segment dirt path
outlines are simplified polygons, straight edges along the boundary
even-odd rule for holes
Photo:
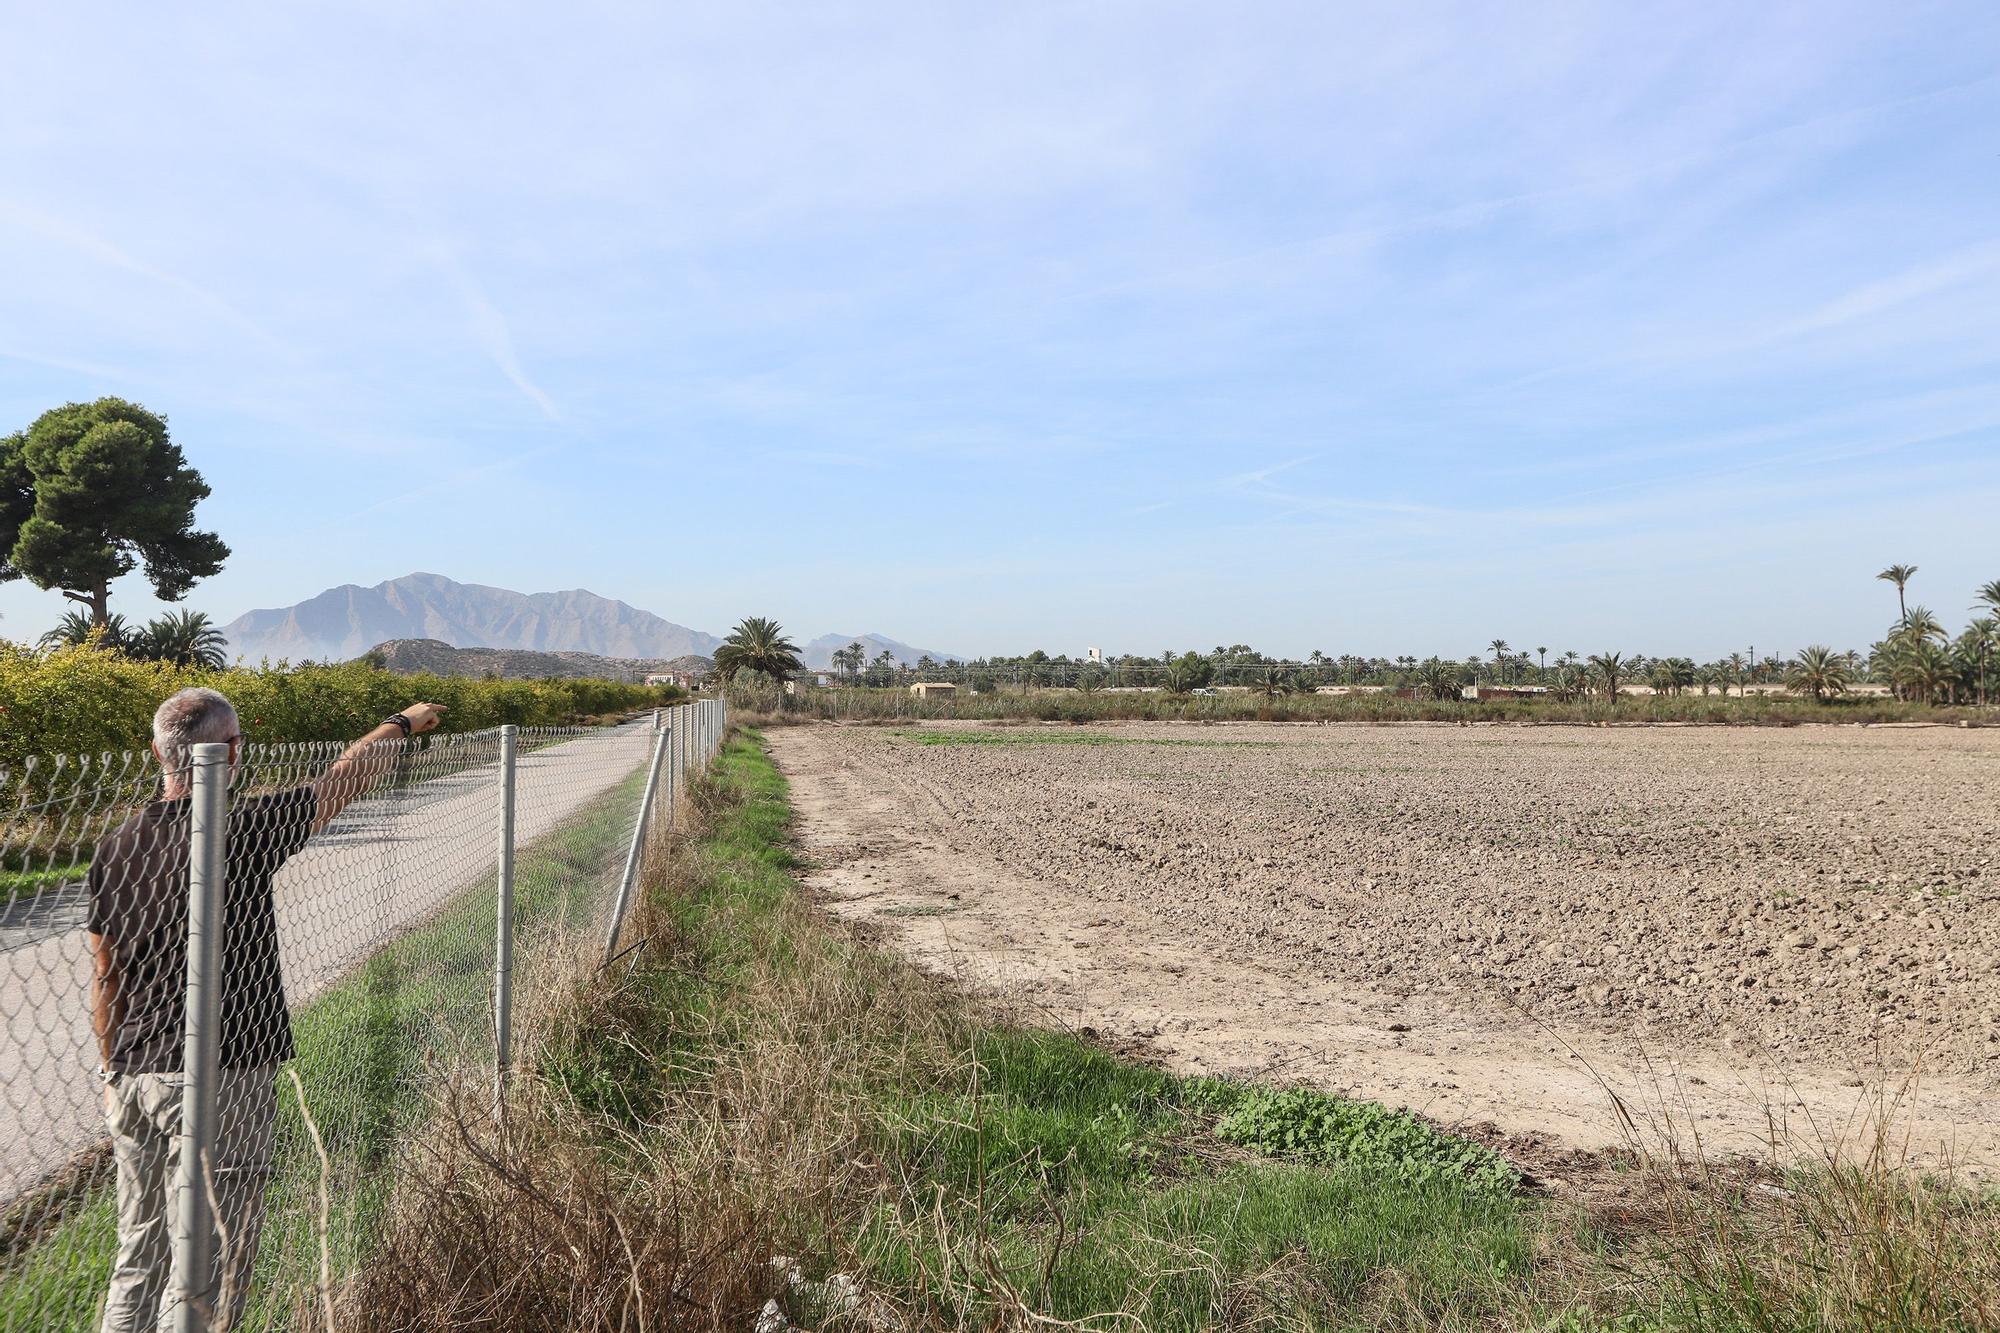
[[[1307,951],[1261,947],[1226,915],[1183,912],[1171,871],[1140,877],[1148,892],[1113,886],[1119,837],[1089,825],[1098,808],[1085,783],[1065,793],[1068,841],[1102,849],[1105,866],[1044,874],[1019,847],[1048,812],[1010,807],[1009,783],[1064,783],[1059,756],[992,773],[960,772],[973,794],[947,783],[909,747],[889,743],[879,730],[823,726],[772,730],[769,744],[791,784],[813,888],[837,914],[882,928],[923,967],[1029,1002],[1053,1019],[1148,1051],[1179,1070],[1301,1082],[1420,1110],[1448,1125],[1496,1125],[1506,1134],[1558,1147],[1603,1148],[1627,1142],[1608,1084],[1651,1139],[1667,1132],[1708,1154],[1763,1151],[1777,1137],[1803,1150],[1869,1138],[1888,1079],[1850,1051],[1823,1059],[1763,1055],[1730,1036],[1638,1022],[1531,1017],[1499,988],[1432,979],[1376,986],[1316,964]],[[1988,1068],[1960,1063],[1951,1075],[1926,1075],[1893,1119],[1913,1158],[1928,1165],[1948,1159],[1989,1180],[2000,1175],[2000,1091]],[[1148,784],[1126,801],[1185,801]],[[1269,886],[1251,878],[1240,892],[1260,900]]]

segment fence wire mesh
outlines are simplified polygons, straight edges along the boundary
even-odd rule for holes
[[[233,765],[217,760],[211,807],[194,762],[170,772],[144,752],[31,763],[0,778],[0,1333],[153,1325],[188,1289],[203,1293],[196,1327],[285,1328],[319,1295],[322,1237],[337,1279],[363,1257],[395,1187],[397,1163],[448,1079],[492,1086],[500,1061],[497,1033],[511,1026],[513,1061],[524,1059],[552,1006],[603,961],[612,915],[642,830],[642,797],[653,785],[652,820],[671,818],[679,781],[720,749],[722,707],[710,700],[612,728],[523,728],[382,743],[343,762],[339,745],[242,746]],[[203,902],[214,902],[220,968],[212,994],[213,1080],[189,1075],[189,973],[202,974]],[[185,1132],[199,1132],[201,1200],[210,1252],[191,1247],[178,1176]],[[202,811],[221,810],[220,891],[203,896]],[[503,923],[511,923],[509,980],[498,983]],[[501,815],[509,782],[513,794],[510,857]],[[502,864],[511,861],[511,912],[502,913]],[[647,782],[656,753],[667,757],[656,785]]]

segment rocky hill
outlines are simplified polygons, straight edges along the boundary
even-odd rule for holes
[[[250,660],[348,660],[388,640],[432,640],[450,647],[526,650],[542,653],[584,653],[606,658],[654,661],[712,652],[719,642],[715,636],[681,626],[629,605],[582,590],[527,594],[480,585],[462,584],[435,574],[416,573],[367,588],[344,584],[291,607],[251,611],[222,627],[232,654]]]
[[[584,678],[639,680],[650,674],[678,671],[706,672],[713,668],[710,658],[693,654],[670,659],[608,657],[579,652],[457,647],[434,639],[402,639],[383,642],[368,651],[388,670],[408,674],[426,672],[434,674],[509,679]]]

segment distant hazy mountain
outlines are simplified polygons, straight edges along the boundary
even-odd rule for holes
[[[541,651],[518,649],[456,647],[431,639],[385,641],[367,651],[379,657],[385,669],[400,673],[426,672],[442,676],[491,677],[508,679],[585,678],[637,681],[650,674],[683,671],[705,673],[713,669],[710,657],[691,655],[670,659],[640,659],[607,657],[574,651]]]
[[[417,573],[368,588],[345,584],[291,607],[252,611],[223,626],[232,654],[249,659],[348,660],[389,639],[433,639],[453,646],[579,652],[624,659],[667,659],[692,654],[711,655],[721,640],[617,601],[582,590],[528,594],[479,585],[462,584],[435,574]]]
[[[870,663],[880,653],[886,650],[898,661],[914,665],[921,657],[927,656],[939,664],[956,655],[911,646],[878,634],[870,633],[857,635],[825,635],[812,640],[804,646],[802,657],[806,667],[823,670],[832,666],[832,653],[858,641],[865,646]]]

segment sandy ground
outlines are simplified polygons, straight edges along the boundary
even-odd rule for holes
[[[908,730],[828,725],[772,730],[769,742],[792,784],[812,886],[837,914],[881,928],[924,967],[1029,1001],[1047,1015],[1190,1070],[1301,1082],[1418,1109],[1449,1125],[1492,1125],[1530,1147],[1595,1149],[1628,1143],[1620,1102],[1649,1142],[1668,1134],[1705,1153],[1811,1151],[1869,1140],[1890,1095],[1896,1148],[1927,1166],[1948,1160],[1990,1180],[2000,1172],[2000,731],[1963,730],[1273,726],[1095,726],[1118,743],[917,744]]]

